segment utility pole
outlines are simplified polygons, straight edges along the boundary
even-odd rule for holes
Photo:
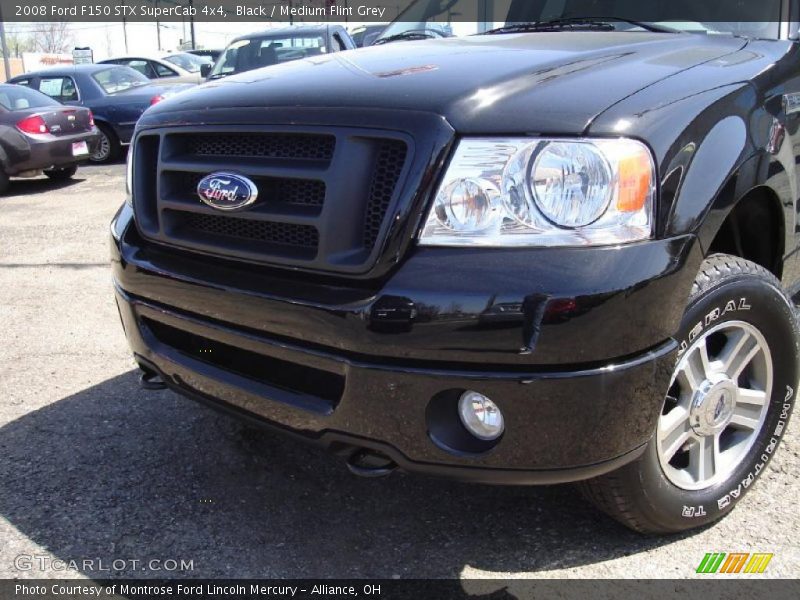
[[[127,55],[128,51],[127,27],[127,22],[124,14],[123,12],[122,18],[123,34],[124,38],[125,52]]]
[[[2,14],[2,11],[0,7],[0,44],[2,47],[5,75],[6,81],[11,78],[11,74],[8,49],[6,40],[5,31]]]
[[[157,47],[159,52],[162,50],[161,45],[160,26],[160,22],[158,18],[156,18],[157,36]],[[159,0],[155,0],[155,7],[158,15]]]
[[[190,25],[191,47],[192,50],[196,49],[195,31],[194,22],[194,17],[190,14]],[[193,6],[193,0],[189,0],[189,7],[192,8]]]

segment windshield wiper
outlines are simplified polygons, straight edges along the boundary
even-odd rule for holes
[[[561,31],[584,30],[615,31],[616,27],[611,22],[626,23],[653,32],[674,33],[678,31],[668,27],[616,17],[570,17],[548,20],[513,24],[484,32],[488,34],[499,34],[523,32]]]
[[[406,40],[417,40],[428,39],[442,36],[437,34],[436,30],[430,29],[411,29],[387,37],[378,39],[371,44],[376,45],[388,43],[393,41]]]

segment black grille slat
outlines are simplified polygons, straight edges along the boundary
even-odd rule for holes
[[[322,160],[331,161],[335,147],[335,137],[328,135],[274,134],[227,134],[210,133],[189,135],[183,138],[187,154],[202,156],[250,157],[285,159]]]
[[[141,322],[153,336],[161,343],[192,359],[256,382],[306,397],[305,408],[325,413],[337,406],[343,394],[346,378],[342,375],[280,358],[265,355],[215,340],[184,329],[180,329],[144,316]],[[279,395],[273,399],[281,399]]]
[[[243,218],[212,215],[190,212],[180,213],[177,227],[184,228],[192,231],[239,239],[263,242],[277,245],[316,249],[319,241],[318,230],[313,226],[250,220]],[[175,215],[178,211],[172,211]]]
[[[365,248],[372,249],[377,239],[387,211],[392,199],[406,159],[407,147],[404,142],[397,140],[385,140],[380,143],[369,191],[369,198],[366,210],[363,239]]]

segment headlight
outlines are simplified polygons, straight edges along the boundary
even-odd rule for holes
[[[133,170],[133,162],[134,148],[132,143],[128,149],[126,164],[126,203],[130,206],[132,206],[132,192]]]
[[[509,139],[464,139],[458,146],[429,212],[420,237],[420,244],[431,246],[571,246],[617,244],[649,239],[652,235],[655,192],[655,167],[651,153],[643,143],[628,139]]]

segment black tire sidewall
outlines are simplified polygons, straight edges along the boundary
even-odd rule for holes
[[[798,354],[794,311],[781,291],[765,277],[756,275],[742,275],[726,280],[694,298],[685,312],[677,340],[684,349],[700,334],[692,335],[693,330],[702,332],[721,323],[739,320],[753,325],[763,334],[770,349],[773,365],[773,381],[767,416],[757,439],[746,458],[727,480],[704,490],[693,491],[680,489],[666,478],[658,459],[655,436],[635,466],[642,492],[640,507],[656,529],[677,531],[710,523],[730,512],[764,471],[785,432],[792,409],[798,380]]]

